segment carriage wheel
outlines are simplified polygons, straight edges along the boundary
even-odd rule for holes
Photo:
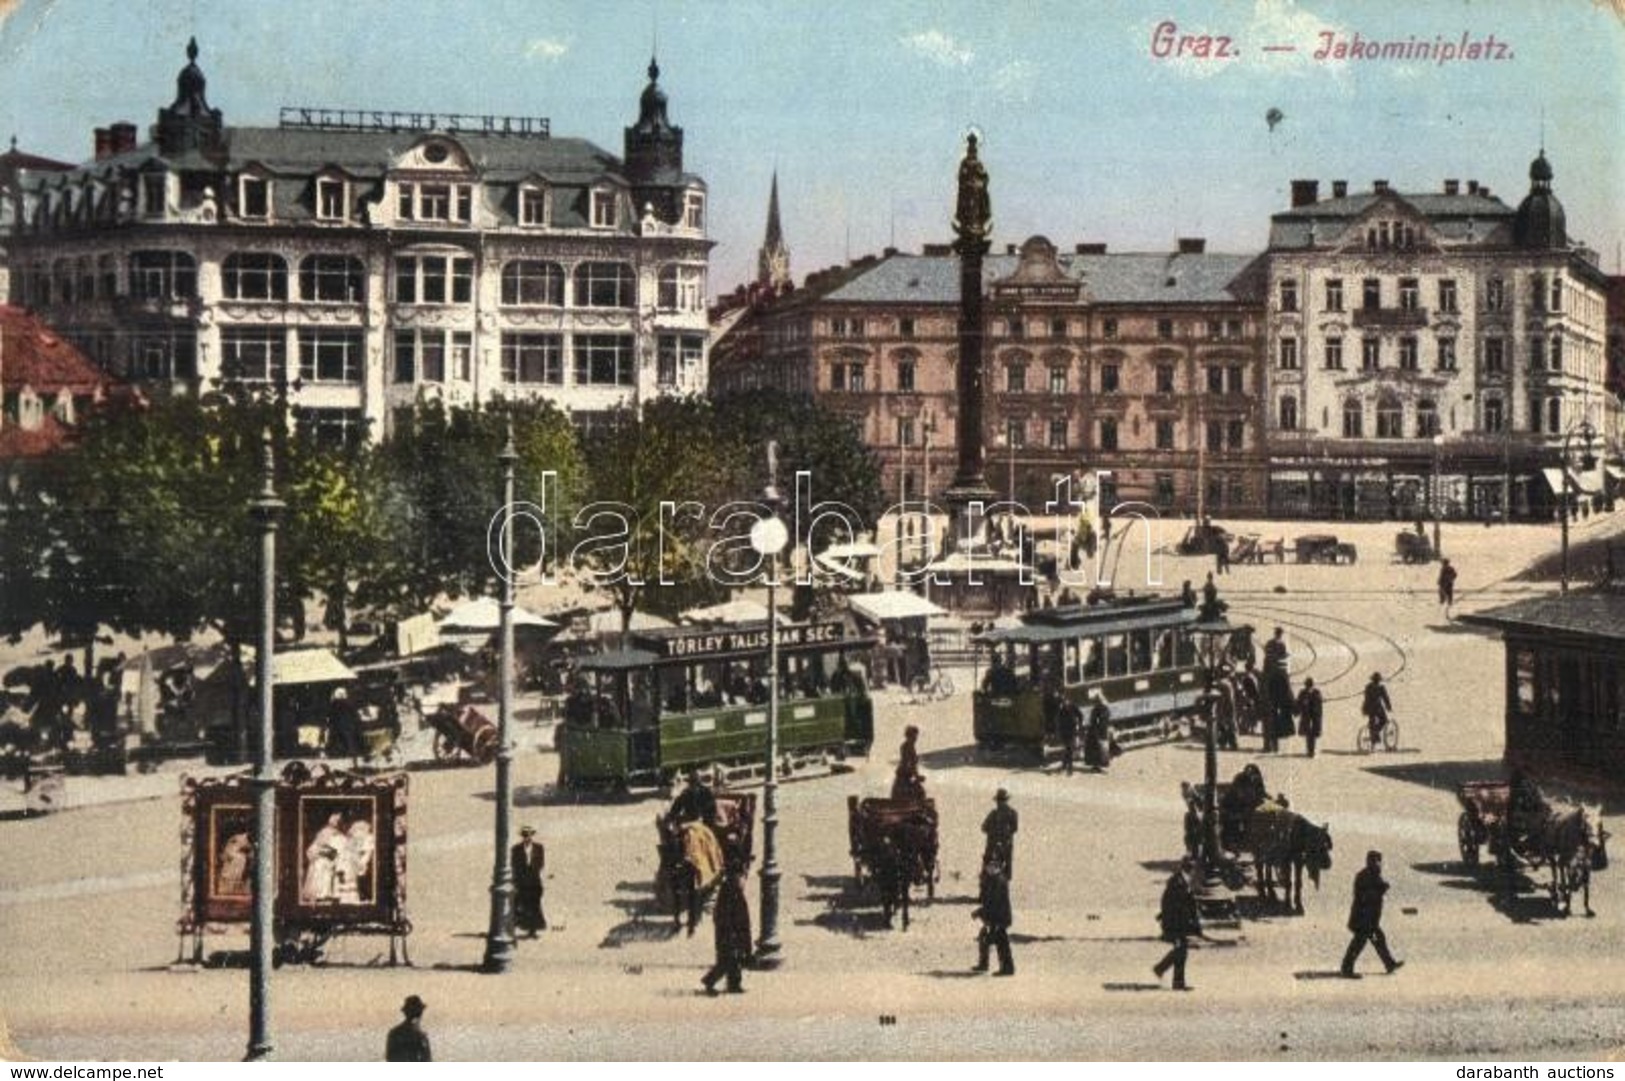
[[[1382,731],[1382,744],[1386,751],[1393,752],[1397,750],[1399,738],[1397,721],[1390,719]]]
[[[1356,746],[1359,753],[1364,754],[1371,753],[1373,746],[1369,726],[1363,723],[1358,728],[1356,740]]]
[[[491,728],[481,729],[473,742],[472,755],[479,764],[484,765],[491,763],[495,758],[497,751],[498,738],[495,730]]]
[[[1463,864],[1469,868],[1476,868],[1479,864],[1479,838],[1471,816],[1465,811],[1458,817],[1458,840]]]
[[[437,732],[434,738],[433,749],[436,760],[443,762],[448,762],[456,758],[459,752],[457,746],[443,733]]]

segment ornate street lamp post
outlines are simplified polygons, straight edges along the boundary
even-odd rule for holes
[[[499,547],[501,551],[499,617],[499,698],[498,747],[496,756],[494,857],[489,928],[483,965],[484,971],[498,975],[510,970],[515,944],[513,935],[512,908],[514,890],[509,852],[511,804],[512,725],[514,670],[513,610],[514,606],[513,519],[516,453],[511,417],[508,422],[506,443],[498,456],[503,476],[503,515]]]
[[[1440,471],[1442,450],[1444,443],[1444,435],[1435,433],[1432,440],[1434,450],[1433,463],[1433,546],[1436,558],[1442,558],[1441,529],[1442,480]]]
[[[261,529],[260,631],[257,658],[259,714],[253,752],[253,770],[250,786],[254,793],[255,819],[253,904],[251,915],[250,984],[250,1037],[245,1058],[249,1061],[265,1060],[271,1053],[269,987],[274,945],[275,835],[275,779],[273,770],[275,603],[276,570],[275,565],[277,521],[285,506],[275,492],[272,432],[268,430],[263,434],[263,484],[251,510]]]
[[[776,853],[778,756],[779,750],[779,700],[778,613],[775,594],[779,555],[788,543],[788,532],[780,516],[782,499],[776,484],[776,442],[768,443],[769,481],[761,498],[773,514],[756,522],[749,535],[752,548],[767,559],[768,655],[769,668],[768,731],[763,798],[763,864],[760,874],[760,934],[756,949],[758,966],[766,968],[776,967],[782,959],[778,930],[778,918],[781,874]]]
[[[1209,715],[1205,726],[1204,749],[1204,781],[1200,859],[1203,878],[1195,893],[1203,915],[1210,918],[1231,919],[1235,914],[1234,898],[1224,881],[1224,869],[1228,863],[1221,843],[1217,807],[1218,769],[1217,763],[1216,705],[1210,698]],[[1219,676],[1218,642],[1236,631],[1220,612],[1202,611],[1199,622],[1192,627],[1192,632],[1202,640],[1208,693],[1215,693]]]
[[[1563,479],[1561,504],[1559,509],[1561,528],[1561,557],[1560,592],[1567,593],[1569,586],[1569,518],[1571,510],[1570,490],[1571,480],[1569,467],[1571,451],[1571,439],[1576,434],[1584,435],[1581,469],[1587,471],[1595,467],[1595,456],[1591,454],[1591,445],[1596,436],[1595,430],[1588,420],[1583,420],[1567,429],[1563,437],[1561,469]]]

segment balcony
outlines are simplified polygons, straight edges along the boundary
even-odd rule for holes
[[[1382,329],[1419,328],[1426,327],[1428,320],[1428,310],[1421,308],[1367,308],[1356,308],[1352,314],[1353,326],[1357,328],[1377,328]]]

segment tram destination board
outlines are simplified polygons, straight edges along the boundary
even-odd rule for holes
[[[733,630],[709,631],[640,639],[641,643],[663,657],[672,658],[735,653],[757,653],[769,649],[769,630],[764,626]],[[780,649],[791,649],[839,642],[844,636],[844,627],[839,621],[814,624],[782,624],[778,631]]]

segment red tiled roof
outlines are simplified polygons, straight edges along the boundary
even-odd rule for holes
[[[0,305],[0,369],[0,387],[10,390],[28,386],[41,393],[57,393],[64,390],[74,393],[92,393],[98,389],[110,389],[115,380],[94,366],[76,347],[63,339],[28,311],[14,306]]]
[[[71,439],[71,432],[52,415],[46,415],[41,425],[37,428],[25,429],[13,424],[7,424],[0,428],[0,461],[41,457],[51,454],[65,445]]]

